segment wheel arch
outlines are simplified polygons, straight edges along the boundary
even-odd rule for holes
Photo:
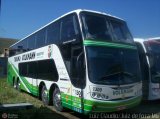
[[[49,102],[52,106],[53,104],[53,100],[52,102],[53,98],[52,100],[53,95],[53,91],[57,88],[59,89],[59,86],[55,83],[54,83],[50,86],[49,93]]]
[[[12,82],[13,87],[16,80],[15,76],[13,76],[12,81]]]
[[[20,79],[18,76],[16,79],[16,82],[17,84]]]
[[[39,86],[38,90],[39,89],[38,93],[39,91],[38,95],[39,93],[39,99],[42,99],[41,95],[42,87],[46,85],[45,84],[42,80],[39,85]]]

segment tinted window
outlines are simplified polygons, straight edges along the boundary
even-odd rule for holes
[[[76,66],[77,58],[80,54],[82,51],[82,49],[80,48],[74,48],[76,49],[72,49],[72,69],[71,67],[72,71],[71,75],[72,73],[72,78],[77,78],[78,76],[78,69],[76,69]],[[75,83],[76,83],[76,82],[75,81]]]
[[[59,43],[58,42],[60,39],[60,23],[58,22],[54,22],[56,23],[53,23],[47,27],[47,44],[55,43]]]
[[[61,23],[62,25],[61,29],[62,27],[61,32],[61,41],[64,42],[68,40],[73,40],[75,38],[76,32],[74,28],[76,28],[74,26],[73,17],[74,19],[73,14],[72,16],[68,16],[62,19],[62,23]]]
[[[93,47],[89,46],[91,47],[86,47],[88,60],[88,65],[89,79],[94,83],[104,84],[113,85],[120,85],[129,84],[137,82],[138,82],[142,79],[141,78],[139,66],[139,62],[137,50],[131,50],[119,49],[103,47]]]
[[[66,42],[74,39],[76,39],[78,41],[81,39],[80,30],[78,22],[78,19],[76,15],[72,14],[70,15],[65,17],[61,19],[61,42],[63,42],[63,44],[60,44],[59,47],[62,54],[63,59],[67,68],[69,75],[71,72],[71,50],[72,46],[70,42],[68,43]]]
[[[108,29],[109,27],[105,17],[103,16],[93,15],[87,14],[89,15],[83,15],[83,17],[82,17],[85,28],[86,29],[88,30],[85,30],[86,34],[86,38],[96,39],[95,38],[106,40],[112,40],[112,39],[109,29]]]
[[[57,81],[58,79],[58,74],[55,64],[53,60],[43,60],[41,61],[35,61],[31,62],[19,63],[19,74],[22,76],[33,78],[43,79],[44,80],[48,80]]]
[[[38,33],[37,31],[36,38],[36,48],[39,48],[45,45],[46,31],[47,30],[44,29],[40,30]]]
[[[73,48],[72,49],[72,53],[71,68],[71,81],[74,86],[78,88],[84,88],[85,86],[85,76],[84,78],[85,74],[84,76],[85,72],[84,57],[83,49],[80,47],[75,47]]]
[[[26,52],[27,50],[27,41],[28,43],[27,39],[24,39],[22,42],[21,40],[23,48],[23,52]]]
[[[111,20],[111,24],[113,29],[113,34],[115,39],[120,41],[124,41],[124,40],[128,42],[131,42],[132,41],[132,37],[125,23],[114,20],[115,21]]]
[[[33,35],[29,37],[28,40],[28,50],[32,50],[35,49],[35,35]]]
[[[20,76],[23,76],[27,77],[27,63],[19,63],[19,72]]]
[[[114,18],[109,16],[95,13],[83,12],[81,12],[81,16],[80,16],[82,21],[82,25],[84,36],[85,39],[96,40],[109,41],[124,42],[129,43],[133,43],[133,39],[128,29],[127,24],[123,21],[119,19]]]
[[[19,63],[19,74],[22,76],[27,77],[36,78],[37,68],[37,62],[27,62],[23,63]]]
[[[38,69],[37,78],[41,79],[52,80],[57,81],[58,79],[58,73],[56,69],[55,62],[54,64],[53,60],[41,60],[43,61],[38,61]]]
[[[27,62],[28,68],[28,77],[36,78],[37,74],[37,62],[29,62],[28,64]]]

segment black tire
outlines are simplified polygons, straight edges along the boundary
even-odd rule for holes
[[[15,79],[13,79],[13,86],[16,90],[17,86]]]
[[[18,78],[16,85],[16,89],[19,91],[21,91],[20,84],[21,83],[19,79]]]
[[[63,111],[63,108],[61,100],[60,91],[58,88],[54,88],[56,89],[53,91],[53,105],[54,105],[56,110],[59,111]]]
[[[49,105],[49,102],[47,90],[45,84],[43,87],[42,85],[41,96],[42,101],[45,105]]]

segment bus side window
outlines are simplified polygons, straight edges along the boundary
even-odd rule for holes
[[[70,15],[62,19],[61,24],[61,42],[63,43],[67,41],[70,41],[76,39],[76,35],[80,34],[79,33],[79,31],[78,27],[79,29],[75,15]],[[78,38],[77,40],[79,40]]]
[[[37,61],[38,65],[37,63],[38,68],[37,66],[37,72],[36,70],[37,74],[37,78],[40,79],[54,81],[58,81],[58,74],[55,64],[54,60],[50,59],[49,60],[45,60]]]
[[[29,51],[35,49],[35,42],[36,38],[35,40],[35,35],[33,35],[29,37],[28,40],[28,45],[27,50]]]
[[[47,39],[46,44],[48,45],[49,44],[53,44],[51,43],[56,44],[57,42],[57,45],[60,41],[60,22],[58,21],[53,23],[47,27]]]
[[[60,50],[66,66],[67,68],[68,73],[71,75],[71,49],[75,44],[73,43],[77,43],[77,46],[78,45],[79,45],[78,43],[81,43],[79,41],[80,41],[81,37],[79,24],[78,23],[78,19],[75,14],[70,14],[72,15],[69,15],[61,19],[61,30],[60,28],[61,34],[60,32],[61,41],[59,45]],[[75,41],[72,42],[72,40],[73,40],[76,39],[76,41],[77,41],[79,42],[73,42]]]
[[[18,68],[19,66],[19,72],[20,76],[27,77],[27,73],[28,75],[27,71],[28,67],[27,69],[27,63],[19,63]]]
[[[28,71],[27,76],[33,78],[37,78],[37,71],[36,73],[37,69],[37,62],[36,61],[32,62],[28,62],[27,66],[28,64]]]
[[[45,45],[46,33],[46,29],[43,29],[39,31],[36,33],[36,48],[39,48],[44,46]]]
[[[27,42],[28,39],[25,39],[21,41],[22,48],[22,52],[26,52],[27,50],[27,44],[28,40]]]
[[[74,47],[76,48],[72,48],[72,53],[71,68],[71,81],[74,86],[78,88],[84,88],[85,86],[85,82],[84,77],[85,79],[84,74],[85,73],[84,66],[84,55],[83,51],[81,47]]]

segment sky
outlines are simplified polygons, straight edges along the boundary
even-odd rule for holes
[[[155,37],[159,37],[160,35],[160,0],[0,0],[1,1],[0,20],[0,37],[7,38],[21,39],[38,29],[43,26],[60,16],[70,11],[77,9],[86,9],[98,11],[113,15],[119,17],[123,19],[127,22],[129,28],[134,38],[135,37],[142,38]]]

